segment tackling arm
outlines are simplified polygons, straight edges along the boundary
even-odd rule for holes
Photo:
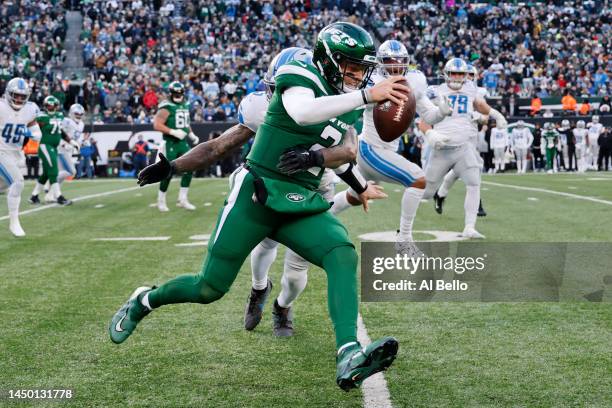
[[[320,150],[323,156],[323,166],[329,168],[336,168],[346,163],[352,162],[356,160],[357,152],[357,136],[354,128],[350,127],[345,134],[342,144]]]

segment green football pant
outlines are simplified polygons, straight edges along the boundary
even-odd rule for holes
[[[189,145],[187,144],[186,140],[180,140],[174,141],[164,138],[166,142],[165,152],[166,158],[170,161],[174,160],[182,156],[187,153],[190,149]],[[192,179],[193,173],[191,172],[186,172],[182,174],[180,187],[189,187]],[[167,179],[160,182],[160,191],[167,192],[172,176]]]
[[[556,154],[556,148],[546,148],[546,169],[549,170],[553,169],[553,160],[555,160]]]
[[[52,184],[57,183],[58,172],[57,147],[52,145],[44,144],[40,144],[38,150],[38,156],[42,162],[42,166],[43,170],[41,175],[39,176],[38,181],[41,184],[45,184],[47,180]]]
[[[208,304],[219,299],[229,290],[246,258],[257,244],[266,237],[282,243],[310,262],[325,269],[328,280],[328,307],[335,331],[337,347],[356,340],[358,304],[356,271],[357,265],[357,254],[343,225],[329,212],[300,216],[277,213],[253,201],[253,176],[244,168],[236,174],[230,194],[220,214],[209,244],[208,253],[201,272],[196,275],[183,275],[169,281],[150,293],[149,302],[153,308],[168,304],[191,302]]]

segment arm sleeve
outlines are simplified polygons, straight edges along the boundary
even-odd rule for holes
[[[313,90],[305,87],[297,86],[286,89],[283,93],[282,98],[283,104],[288,114],[298,125],[303,126],[312,125],[324,122],[330,119],[361,107],[364,103],[361,91],[356,91],[340,95],[326,96],[316,98]]]
[[[433,103],[422,93],[416,102],[416,111],[420,117],[424,119],[428,124],[433,125],[443,120],[446,117],[440,111],[440,109]]]
[[[334,172],[354,190],[357,194],[361,194],[363,192],[367,189],[367,182],[365,179],[353,164],[354,163],[348,163],[335,169],[334,168]]]

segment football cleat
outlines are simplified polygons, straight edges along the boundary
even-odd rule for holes
[[[156,287],[143,286],[136,289],[120,309],[114,315],[109,326],[109,332],[111,340],[117,344],[124,342],[132,333],[140,321],[152,311],[142,305],[141,300],[145,293],[150,291]]]
[[[158,210],[161,212],[169,212],[169,209],[166,204],[165,201],[158,201],[157,206]]]
[[[482,200],[480,200],[479,205],[477,216],[480,217],[486,217],[487,215],[486,211],[485,211],[483,206],[482,204]]]
[[[434,203],[434,207],[435,211],[439,214],[442,214],[443,210],[443,205],[445,198],[446,197],[440,197],[437,192],[436,192],[433,197]]]
[[[471,239],[485,239],[486,237],[482,234],[477,231],[474,227],[466,226],[464,230],[461,235],[463,237]]]
[[[60,195],[57,200],[57,203],[63,206],[68,206],[72,204],[73,203],[72,201],[67,199],[62,195]]]
[[[25,232],[21,226],[18,218],[14,217],[15,218],[11,217],[9,225],[9,228],[12,234],[16,237],[23,237],[26,235]]]
[[[422,257],[426,256],[417,246],[414,241],[400,241],[398,236],[396,239],[395,248],[396,252],[401,255],[405,254],[412,258]],[[399,230],[398,233],[399,235]]]
[[[387,369],[393,362],[397,355],[399,344],[395,338],[387,336],[380,339],[363,348],[357,342],[341,350],[336,359],[337,368],[336,375],[336,381],[339,387],[345,391],[359,387],[365,379],[379,372]]]
[[[272,311],[273,317],[273,331],[275,336],[280,337],[289,337],[293,336],[294,332],[293,325],[293,315],[291,307],[285,308],[279,306],[277,301],[275,300]]]
[[[247,299],[244,318],[244,326],[246,330],[254,330],[261,321],[263,314],[263,310],[268,297],[271,292],[273,286],[271,281],[268,279],[266,289],[258,290],[252,288],[248,298]]]
[[[41,202],[38,196],[39,195],[32,195],[28,200],[29,203],[32,204],[41,204]]]
[[[187,210],[192,211],[196,210],[196,207],[187,200],[186,199],[184,200],[179,200],[177,203],[177,207],[183,208]]]

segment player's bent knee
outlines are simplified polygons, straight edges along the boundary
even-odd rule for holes
[[[225,294],[225,292],[220,291],[216,289],[209,285],[206,281],[202,281],[200,288],[200,303],[206,304],[211,303],[222,298]]]
[[[426,181],[425,177],[421,177],[417,179],[408,187],[420,189],[425,189],[427,184]]]
[[[328,274],[332,269],[334,273],[355,273],[358,262],[358,256],[354,246],[344,245],[334,248],[326,254],[323,260],[323,267]]]

